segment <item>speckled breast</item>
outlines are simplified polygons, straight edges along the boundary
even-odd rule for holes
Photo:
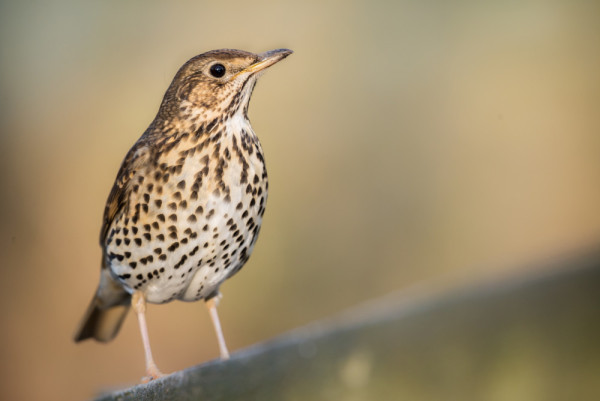
[[[105,245],[105,257],[114,277],[130,292],[138,290],[143,292],[148,302],[162,303],[177,299],[192,301],[215,296],[222,282],[239,270],[248,259],[257,238],[266,204],[268,181],[261,146],[247,121],[223,124],[221,129],[213,129],[211,133],[182,135],[173,139],[170,150],[160,152],[134,174],[128,204],[113,221]]]

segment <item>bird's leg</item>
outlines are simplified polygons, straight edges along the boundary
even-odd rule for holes
[[[142,382],[148,382],[163,376],[157,367],[153,359],[150,346],[146,321],[145,317],[146,307],[146,303],[145,298],[142,292],[137,291],[132,294],[132,306],[137,315],[145,353],[146,367],[146,375],[142,380]]]
[[[220,351],[220,356],[223,361],[229,359],[229,353],[225,341],[221,327],[220,322],[217,311],[217,307],[220,299],[223,296],[219,293],[218,295],[206,301],[206,305],[209,311],[213,324],[216,333]]]

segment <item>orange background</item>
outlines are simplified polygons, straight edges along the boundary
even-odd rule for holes
[[[104,204],[122,158],[154,116],[162,96],[178,67],[192,56],[211,49],[227,47],[259,52],[283,46],[296,52],[261,78],[251,102],[250,117],[265,151],[270,180],[270,194],[263,227],[254,254],[242,272],[222,286],[221,319],[230,348],[234,351],[380,295],[420,283],[442,285],[508,273],[530,261],[551,258],[598,242],[600,231],[600,46],[599,4],[585,1],[519,2],[492,4],[405,1],[373,2],[229,2],[150,3],[1,2],[0,9],[0,300],[3,328],[0,332],[1,387],[5,399],[83,400],[101,391],[136,383],[143,374],[143,352],[135,319],[130,315],[116,340],[108,345],[87,342],[76,346],[70,339],[97,285],[100,251],[97,241]],[[163,372],[178,370],[218,356],[218,348],[204,305],[177,303],[149,307],[148,320],[155,357]]]

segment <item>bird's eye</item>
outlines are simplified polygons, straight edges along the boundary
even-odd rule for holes
[[[210,73],[213,77],[220,78],[224,76],[226,71],[226,67],[221,64],[218,63],[213,65],[210,68]]]

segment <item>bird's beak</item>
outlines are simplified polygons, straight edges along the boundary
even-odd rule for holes
[[[283,59],[293,53],[293,51],[286,49],[277,49],[269,51],[257,55],[261,58],[257,62],[251,65],[243,71],[253,74],[263,70],[282,60]]]

